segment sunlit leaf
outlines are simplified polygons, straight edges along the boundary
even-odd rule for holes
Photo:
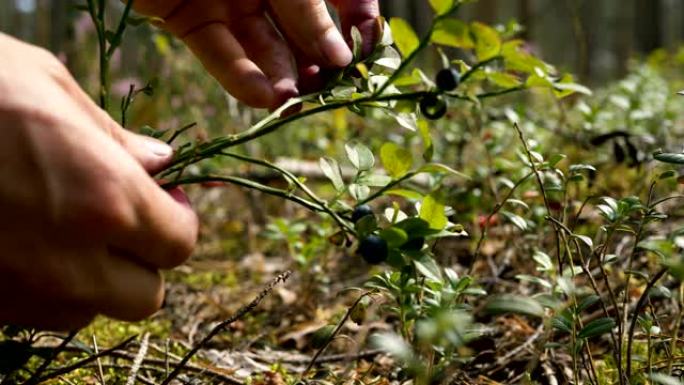
[[[501,39],[498,32],[491,27],[485,24],[477,22],[473,22],[470,27],[471,32],[475,40],[475,50],[478,60],[482,61],[490,59],[500,54],[502,45]]]
[[[345,184],[343,180],[341,170],[337,161],[334,159],[328,157],[320,158],[320,167],[325,176],[330,180],[337,191],[343,191],[345,188]]]
[[[422,202],[420,212],[420,218],[429,223],[430,228],[440,230],[445,228],[448,222],[445,212],[445,206],[441,203],[432,195],[427,195]]]
[[[390,19],[390,25],[394,41],[401,54],[405,57],[409,55],[419,47],[420,42],[414,30],[406,20],[394,17]]]
[[[431,41],[435,44],[464,49],[471,49],[475,47],[475,44],[470,34],[470,29],[467,24],[457,19],[450,18],[439,21],[436,25],[431,37]]]
[[[542,318],[545,314],[544,309],[540,303],[533,298],[514,295],[501,295],[489,301],[485,307],[485,311],[491,314],[504,314],[509,313],[525,315]]]
[[[454,5],[455,0],[429,0],[430,5],[437,15],[441,15],[446,13],[452,9]]]
[[[411,170],[413,163],[413,157],[409,150],[404,149],[393,143],[389,142],[381,147],[380,153],[382,162],[385,169],[392,178],[399,178],[405,175],[409,171]]]
[[[360,171],[367,171],[373,168],[375,161],[373,154],[369,148],[357,141],[351,141],[345,145],[347,156],[350,161],[355,168]]]

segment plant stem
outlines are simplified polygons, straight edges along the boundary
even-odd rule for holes
[[[375,93],[375,95],[382,95],[384,91],[396,81],[406,69],[424,49],[428,47],[431,41],[434,29],[440,21],[446,18],[460,7],[460,2],[452,6],[449,10],[433,18],[431,25],[428,31],[421,39],[418,46],[408,55],[404,59],[399,66],[388,79]]]
[[[663,268],[654,275],[648,283],[637,304],[632,318],[627,337],[626,362],[626,376],[629,381],[632,376],[632,348],[635,330],[639,314],[643,308],[648,298],[650,291],[664,275],[668,272],[668,268]]]
[[[31,376],[24,384],[27,385],[32,385],[37,384],[39,379],[43,373],[47,370],[51,363],[56,359],[59,354],[63,352],[69,343],[75,338],[79,331],[72,331],[64,338],[58,347],[54,349],[50,356],[51,357],[46,358],[40,366]]]
[[[503,208],[506,202],[510,199],[517,189],[533,175],[533,173],[530,173],[525,176],[516,182],[516,183],[508,192],[502,201],[498,202],[494,208],[486,219],[472,259],[466,275],[472,275],[475,264],[480,255],[482,246],[488,235],[489,223],[492,218]]]
[[[288,191],[267,186],[261,184],[248,179],[230,176],[198,176],[196,177],[187,177],[167,183],[162,185],[162,188],[167,189],[178,186],[193,184],[199,184],[209,182],[222,182],[229,183],[252,189],[257,190],[263,193],[286,199],[298,204],[312,211],[319,212],[324,212],[324,209],[315,203],[300,197],[293,195]]]
[[[514,123],[514,127],[517,132],[530,164],[529,166],[532,170],[535,176],[541,192],[548,217],[553,217],[546,189],[540,173],[535,163],[534,158],[527,142],[524,134],[518,123]],[[561,256],[560,235],[554,226],[554,231],[556,242],[556,248],[559,275],[563,276],[563,266]]]
[[[372,103],[406,100],[416,100],[433,92],[425,91],[415,91],[410,93],[387,95],[376,97],[372,95],[352,100],[335,101],[325,104],[282,118],[278,118],[279,114],[293,105],[315,100],[321,94],[316,94],[293,99],[275,112],[242,133],[219,138],[211,142],[200,145],[193,150],[189,150],[178,155],[174,160],[159,176],[164,177],[179,171],[179,165],[187,166],[212,157],[227,149],[256,139],[272,133],[292,122],[321,113],[347,107],[368,105]],[[521,87],[515,87],[505,90],[475,95],[478,100],[499,96],[503,93],[517,92],[526,89]],[[456,94],[445,94],[449,97],[472,102],[471,98]]]
[[[111,348],[99,352],[81,360],[71,365],[60,368],[48,373],[45,375],[37,379],[35,383],[43,383],[47,381],[82,368],[102,357],[106,357],[111,353],[125,347],[137,337],[137,335],[133,335]]]
[[[247,162],[255,164],[272,169],[284,176],[286,180],[290,181],[300,189],[327,214],[331,216],[340,227],[346,231],[355,234],[354,229],[347,225],[347,223],[333,210],[329,206],[327,202],[320,198],[307,186],[299,180],[299,178],[290,172],[276,165],[266,161],[245,156],[233,153],[229,153],[223,152],[222,155],[230,157]]]
[[[347,311],[343,317],[336,326],[333,331],[324,343],[318,350],[313,357],[305,369],[300,376],[300,379],[304,378],[313,367],[316,363],[318,358],[327,348],[332,341],[337,335],[340,331],[355,309],[361,302],[365,297],[372,295],[376,293],[376,291],[370,291],[363,294],[349,307]]]

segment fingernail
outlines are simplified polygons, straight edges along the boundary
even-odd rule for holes
[[[158,140],[153,138],[146,137],[144,139],[144,143],[148,150],[156,156],[165,158],[170,157],[173,153],[173,148],[164,142]]]
[[[339,32],[336,28],[330,28],[321,39],[320,44],[320,48],[323,54],[331,64],[341,67],[347,66],[353,60],[353,55],[350,49]]]

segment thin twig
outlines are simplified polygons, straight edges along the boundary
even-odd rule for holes
[[[493,217],[503,208],[505,204],[513,195],[518,188],[532,176],[534,175],[534,173],[530,173],[525,176],[516,182],[516,184],[509,190],[504,199],[497,203],[486,219],[479,239],[473,256],[471,260],[470,265],[468,269],[467,275],[471,275],[473,271],[476,262],[480,255],[482,246],[488,235],[489,224]]]
[[[663,268],[652,277],[647,284],[642,295],[641,296],[634,311],[627,336],[626,363],[626,376],[628,380],[631,379],[632,371],[632,348],[635,330],[639,315],[650,295],[650,291],[664,275],[668,272],[668,268]]]
[[[38,383],[41,376],[48,368],[51,363],[56,359],[58,355],[64,351],[67,346],[75,337],[78,333],[78,331],[73,331],[69,333],[53,351],[49,357],[43,361],[41,365],[31,376],[23,385],[33,385]]]
[[[176,378],[191,359],[217,335],[225,330],[228,326],[244,317],[258,306],[265,297],[269,295],[276,285],[287,280],[291,276],[291,271],[286,271],[275,278],[270,282],[262,292],[247,305],[238,310],[234,315],[217,325],[197,344],[191,349],[175,367],[171,373],[160,385],[167,385]]]
[[[300,378],[304,378],[313,367],[316,363],[319,357],[327,348],[332,341],[342,328],[354,310],[361,302],[364,298],[376,293],[376,291],[370,291],[363,294],[349,307],[347,311],[336,327],[321,347],[315,354],[304,371],[300,376]]]
[[[41,383],[54,378],[70,373],[83,367],[93,362],[102,357],[108,356],[112,352],[122,349],[135,339],[138,335],[133,335],[113,347],[90,356],[75,363],[52,371],[39,378],[35,383]]]

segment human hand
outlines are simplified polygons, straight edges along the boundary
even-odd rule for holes
[[[136,0],[133,7],[141,13],[158,17],[164,21],[159,25],[182,39],[202,62],[206,68],[230,94],[253,107],[274,109],[301,92],[309,92],[322,84],[321,69],[345,67],[352,61],[352,52],[335,25],[323,0]],[[351,26],[357,26],[362,33],[365,53],[370,53],[380,31],[377,21],[379,14],[378,0],[329,0],[340,15],[345,36],[349,42]]]
[[[69,329],[86,325],[96,313],[124,320],[138,320],[150,315],[160,307],[164,293],[159,269],[170,268],[182,263],[190,254],[196,241],[198,221],[181,190],[165,191],[148,175],[164,167],[172,158],[172,150],[164,143],[128,132],[122,128],[92,102],[57,59],[46,51],[23,43],[0,33],[0,50],[3,54],[0,70],[0,211],[0,293],[0,325],[5,323],[52,329]]]

